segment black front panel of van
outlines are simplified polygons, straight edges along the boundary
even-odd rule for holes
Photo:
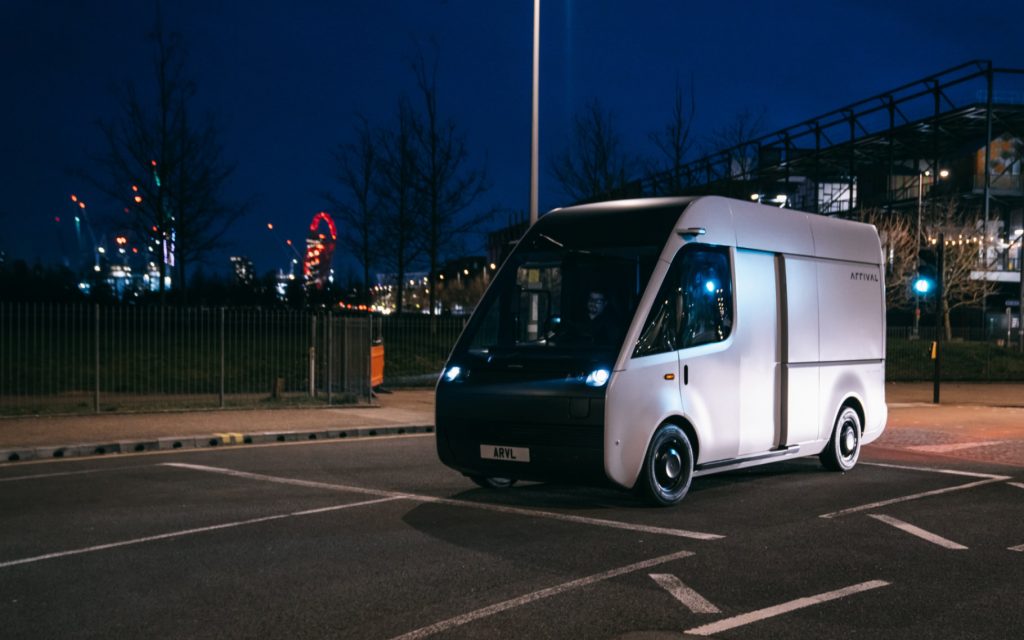
[[[447,465],[466,474],[532,480],[553,480],[579,482],[599,482],[604,480],[603,453],[604,390],[587,387],[580,378],[565,379],[506,380],[439,382],[436,398],[437,449],[440,459]],[[517,461],[488,459],[481,454],[481,446],[494,457],[501,457],[503,451],[525,451],[527,456],[517,455]]]

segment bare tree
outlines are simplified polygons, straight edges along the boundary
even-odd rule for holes
[[[465,139],[452,120],[442,118],[439,112],[437,82],[437,58],[429,65],[421,54],[412,64],[422,102],[423,116],[412,120],[418,156],[417,174],[422,200],[425,224],[423,243],[429,269],[429,306],[432,317],[436,312],[439,267],[445,247],[476,228],[493,216],[493,210],[485,210],[468,216],[466,212],[487,189],[485,170],[467,167],[468,155]]]
[[[688,108],[681,88],[677,78],[672,111],[669,120],[661,130],[650,133],[649,138],[661,155],[651,163],[647,173],[660,177],[657,190],[661,193],[678,195],[682,192],[683,186],[682,168],[693,143],[691,132],[695,111],[694,91],[691,83]]]
[[[572,138],[567,148],[553,160],[552,173],[566,195],[572,200],[577,202],[606,197],[623,190],[627,183],[627,177],[635,163],[627,157],[621,148],[621,142],[615,127],[613,114],[604,110],[599,100],[594,98],[574,118]]]
[[[952,338],[950,313],[957,308],[979,306],[986,296],[994,294],[998,289],[998,283],[987,279],[982,271],[982,233],[974,223],[964,222],[967,217],[959,209],[958,202],[954,199],[936,205],[934,213],[936,222],[929,223],[925,228],[930,246],[936,249],[939,233],[944,234],[943,259],[943,279],[941,309],[946,339]]]
[[[395,129],[383,131],[378,144],[380,153],[380,180],[377,187],[381,210],[380,223],[383,230],[383,240],[381,245],[389,263],[394,269],[397,277],[396,288],[396,312],[402,313],[407,273],[419,256],[421,243],[417,242],[422,227],[420,214],[421,202],[417,179],[419,157],[415,139],[415,116],[407,99],[399,101],[399,108]]]
[[[118,119],[99,123],[106,141],[106,151],[94,157],[97,169],[85,176],[108,197],[125,204],[126,218],[118,217],[117,226],[132,228],[150,242],[159,245],[156,257],[160,270],[161,300],[164,296],[166,278],[171,268],[175,269],[183,301],[186,301],[187,265],[201,261],[214,250],[221,247],[226,232],[245,211],[245,205],[228,204],[222,193],[235,167],[223,161],[219,129],[210,117],[198,125],[192,119],[192,101],[196,94],[196,84],[185,75],[186,52],[179,34],[165,33],[159,16],[150,37],[155,48],[154,61],[155,100],[143,100],[132,81],[126,84],[123,95],[123,111]]]
[[[344,195],[325,194],[343,228],[342,240],[356,258],[362,269],[362,301],[369,303],[370,271],[377,252],[380,229],[381,194],[378,184],[381,179],[381,160],[378,148],[382,133],[374,130],[364,116],[358,116],[354,141],[338,145],[333,154],[336,168],[336,179]]]
[[[916,275],[919,243],[915,238],[915,232],[908,217],[894,212],[887,213],[877,209],[869,209],[864,212],[864,221],[875,226],[878,231],[885,263],[886,304],[888,308],[899,308],[905,306],[910,298],[912,281]]]
[[[750,142],[761,134],[764,128],[767,111],[763,108],[757,111],[743,110],[728,124],[714,131],[711,137],[711,144],[713,148],[726,153],[729,164],[729,176],[734,178],[749,179],[756,166],[758,147]]]

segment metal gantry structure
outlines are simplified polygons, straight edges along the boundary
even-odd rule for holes
[[[995,68],[990,61],[971,61],[793,125],[630,183],[622,193],[606,194],[610,197],[717,194],[758,200],[817,213],[853,217],[869,207],[889,212],[916,211],[923,200],[932,206],[939,197],[959,197],[963,204],[977,210],[987,234],[994,235],[989,221],[1001,221],[1002,239],[1012,244],[1012,223],[1017,223],[1024,205],[1020,147],[1024,134],[1024,69]],[[1006,250],[992,269],[1006,269],[1014,257]],[[1008,153],[1009,162],[994,156],[994,150]],[[947,180],[938,179],[939,171],[949,171]]]

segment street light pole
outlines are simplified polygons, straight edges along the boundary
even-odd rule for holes
[[[933,388],[933,404],[940,404],[941,361],[944,332],[944,264],[945,242],[944,233],[940,231],[938,235],[936,264],[937,262],[936,292],[935,296],[936,304],[936,332],[933,355],[934,361]]]
[[[531,165],[530,206],[530,225],[538,220],[538,184],[539,164],[538,160],[539,140],[539,66],[540,26],[540,0],[534,0],[533,54],[532,99]]]

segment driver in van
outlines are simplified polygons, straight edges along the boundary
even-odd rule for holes
[[[609,307],[607,295],[604,291],[596,288],[589,292],[586,305],[587,309],[587,315],[582,324],[580,332],[582,338],[594,344],[607,345],[612,343],[617,336],[618,330],[617,324]]]

